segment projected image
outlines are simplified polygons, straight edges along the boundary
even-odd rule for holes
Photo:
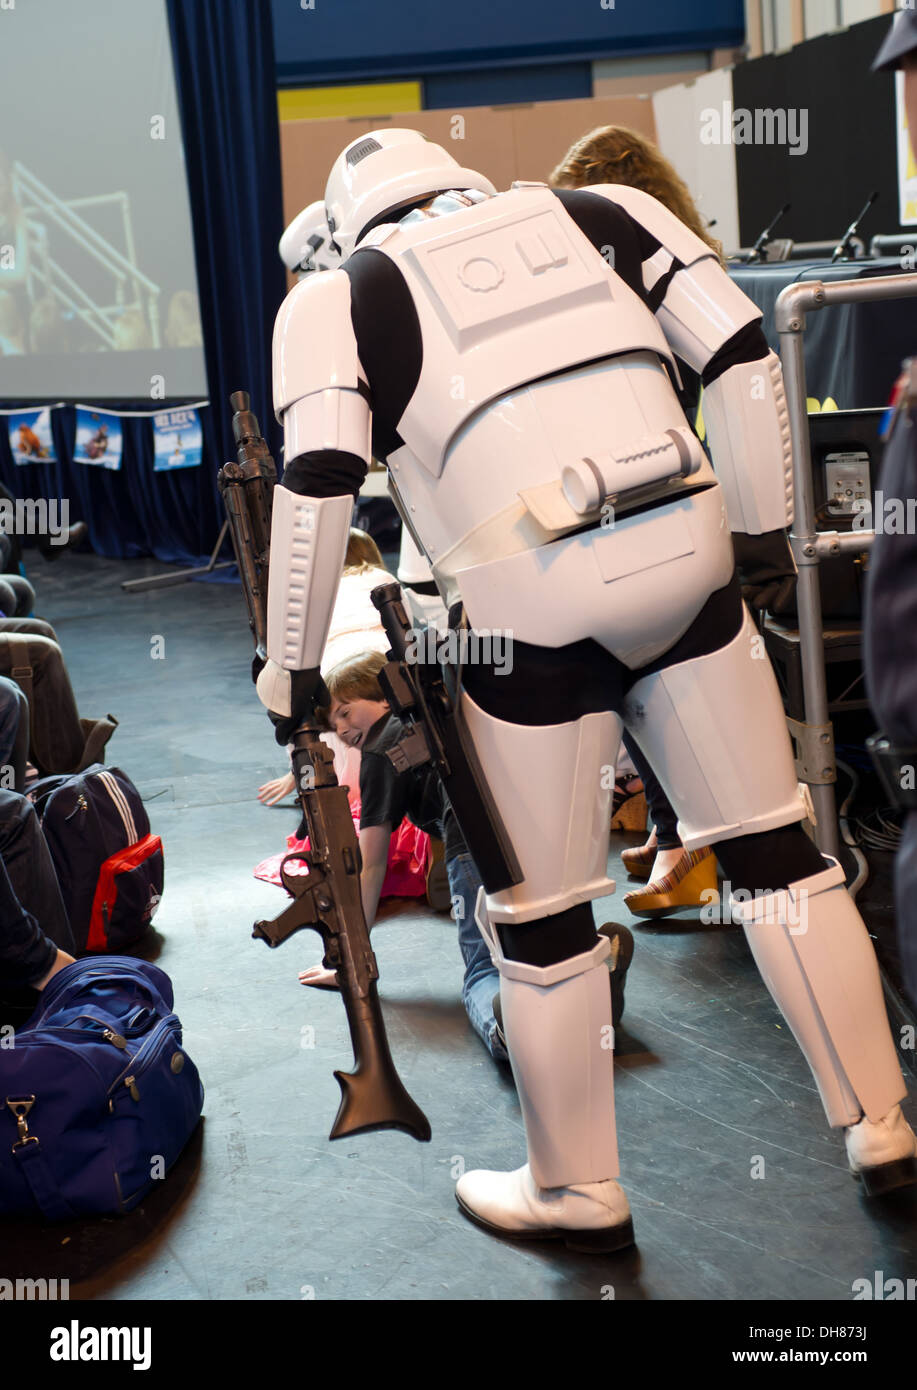
[[[163,322],[162,288],[114,243],[99,235],[80,213],[84,208],[115,209],[119,242],[130,251],[134,243],[129,197],[121,193],[69,199],[59,197],[20,162],[12,163],[0,149],[0,244],[11,248],[0,282],[0,356],[36,353],[143,350],[163,347],[201,347],[202,339],[196,293],[187,289],[174,290],[169,297]]]
[[[104,0],[85,0],[78,8],[64,0],[43,0],[41,7],[17,9],[16,23],[4,37],[0,109],[0,385],[3,396],[41,397],[90,393],[96,397],[149,396],[153,375],[164,378],[166,396],[206,393],[191,225],[165,8],[159,0],[139,6],[113,7]],[[43,117],[35,121],[28,85],[34,54],[42,55]],[[106,73],[104,84],[85,81],[89,70]]]

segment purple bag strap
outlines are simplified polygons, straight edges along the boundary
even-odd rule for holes
[[[38,1207],[48,1221],[74,1220],[76,1214],[64,1197],[57,1182],[46,1163],[39,1140],[32,1138],[13,1147],[13,1155]]]

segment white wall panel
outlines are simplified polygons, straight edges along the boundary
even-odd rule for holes
[[[876,17],[884,11],[880,0],[842,0],[842,17],[845,25],[850,25]]]
[[[805,30],[806,38],[811,38],[832,31],[841,26],[842,22],[840,15],[840,0],[805,0]]]
[[[722,241],[727,252],[739,248],[739,231],[735,147],[731,144],[705,144],[701,142],[701,129],[710,124],[702,117],[705,111],[714,109],[722,113],[725,103],[732,109],[733,97],[732,69],[720,69],[702,76],[691,83],[670,87],[653,95],[653,105],[659,146],[687,184],[703,216],[718,221],[712,233]]]
[[[792,7],[791,0],[775,0],[774,8],[776,21],[775,48],[781,50],[790,48],[793,44],[794,38],[792,18]]]

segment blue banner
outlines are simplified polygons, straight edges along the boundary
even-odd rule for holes
[[[202,431],[197,409],[190,407],[184,407],[159,413],[153,416],[154,444],[154,471],[161,471],[199,466],[202,458]]]
[[[21,466],[36,463],[55,463],[56,458],[51,429],[50,406],[38,409],[15,411],[8,415],[9,440],[14,463]]]
[[[76,410],[76,442],[73,456],[74,462],[104,467],[111,470],[121,470],[123,437],[120,419],[114,413],[77,405]]]

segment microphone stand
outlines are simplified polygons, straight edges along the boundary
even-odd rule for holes
[[[791,209],[791,204],[787,203],[778,213],[771,223],[760,235],[756,241],[747,259],[746,264],[751,264],[762,259],[764,250],[771,237],[772,232],[780,220]]]
[[[850,226],[841,241],[836,248],[832,257],[831,265],[835,263],[840,259],[850,259],[849,252],[851,248],[851,243],[867,213],[878,198],[880,192],[876,190],[871,195],[859,215]]]

